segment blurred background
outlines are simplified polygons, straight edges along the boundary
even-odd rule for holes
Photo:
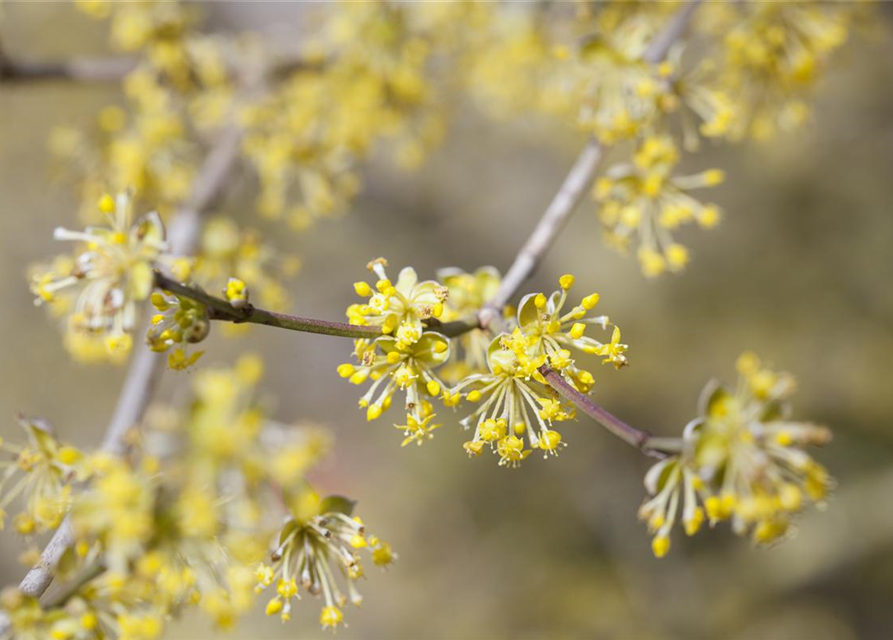
[[[830,425],[836,440],[815,456],[833,472],[839,485],[824,512],[810,512],[800,521],[796,537],[772,549],[756,549],[721,526],[688,539],[676,532],[670,556],[655,560],[645,527],[635,518],[649,461],[584,417],[561,430],[569,445],[556,460],[533,456],[519,471],[500,468],[488,457],[470,461],[460,447],[466,436],[449,421],[426,446],[403,448],[389,418],[370,425],[356,408],[357,391],[333,372],[351,351],[347,341],[257,328],[235,340],[213,336],[203,366],[255,350],[269,363],[263,391],[278,400],[273,414],[281,421],[309,420],[330,426],[336,437],[335,453],[313,476],[321,491],[351,495],[371,529],[392,543],[400,558],[386,574],[369,569],[363,609],[349,611],[341,638],[870,638],[893,637],[893,214],[893,45],[855,35],[820,86],[812,126],[766,145],[708,146],[683,168],[722,167],[728,182],[709,195],[725,208],[724,222],[714,231],[690,230],[679,235],[694,257],[685,273],[648,282],[635,262],[604,247],[592,203],[583,203],[527,290],[551,289],[561,273],[576,273],[579,292],[600,291],[600,308],[621,326],[632,364],[622,372],[599,366],[594,399],[632,424],[662,435],[676,435],[695,414],[698,391],[713,376],[733,381],[736,355],[747,348],[799,378],[794,417]],[[507,268],[571,164],[581,142],[530,122],[494,123],[457,96],[448,142],[416,173],[401,172],[384,159],[368,163],[365,188],[350,213],[301,235],[272,233],[274,242],[301,255],[305,266],[293,285],[296,314],[340,320],[368,260],[384,254],[394,266],[414,265],[424,279],[443,266]],[[0,436],[18,435],[14,412],[43,416],[55,424],[62,437],[84,447],[97,443],[115,404],[123,369],[73,364],[63,349],[57,327],[33,302],[24,276],[28,263],[56,253],[51,229],[75,222],[77,201],[69,186],[53,181],[45,142],[54,125],[85,125],[116,95],[113,87],[48,83],[0,89]],[[1,32],[6,50],[46,58],[105,51],[104,29],[60,3],[5,3]],[[260,613],[237,628],[231,638],[320,638],[317,604],[304,599],[288,626]],[[210,21],[229,28],[300,13],[291,5],[227,3],[209,7]],[[25,572],[16,559],[25,546],[9,531],[0,540],[0,584],[12,583]],[[242,220],[251,216],[253,182],[245,175],[221,209]],[[186,619],[173,626],[169,638],[214,637],[204,621]],[[190,374],[167,373],[161,398],[189,382]],[[890,22],[886,6],[876,15]]]

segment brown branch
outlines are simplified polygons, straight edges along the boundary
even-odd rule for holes
[[[598,140],[590,140],[580,154],[528,239],[521,248],[505,276],[496,295],[479,313],[481,327],[486,327],[497,317],[525,280],[531,276],[592,183],[603,159],[604,147]],[[701,0],[691,0],[674,15],[661,32],[657,34],[643,56],[645,62],[656,63],[665,58],[670,48],[683,34]]]
[[[571,385],[557,372],[544,365],[538,369],[550,386],[562,396],[570,401],[581,410],[614,435],[651,457],[662,458],[666,457],[666,453],[654,447],[657,443],[649,432],[632,427],[592,401],[588,396],[580,392]]]
[[[331,321],[306,318],[262,309],[249,304],[239,307],[233,306],[229,301],[212,295],[199,288],[181,283],[157,271],[155,275],[155,286],[166,291],[197,301],[205,306],[211,320],[226,321],[238,324],[243,323],[259,324],[293,331],[358,339],[373,339],[384,334],[379,326],[363,326]],[[427,323],[426,329],[437,331],[449,337],[454,337],[479,327],[475,319],[440,323],[435,320]]]

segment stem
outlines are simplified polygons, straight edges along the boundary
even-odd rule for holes
[[[156,270],[155,275],[156,287],[201,303],[208,309],[209,319],[237,323],[251,323],[300,332],[359,339],[372,339],[383,335],[381,328],[376,326],[366,326],[300,317],[258,308],[250,304],[237,308],[226,300],[209,294],[201,289],[180,283]],[[479,327],[476,317],[445,323],[430,321],[426,328],[435,330],[449,337],[454,337]]]
[[[592,139],[583,149],[528,239],[520,250],[505,276],[496,295],[479,313],[481,327],[487,327],[499,314],[501,310],[515,294],[523,282],[530,277],[539,265],[545,253],[551,246],[593,181],[604,155],[604,146],[597,140]],[[681,36],[687,27],[695,11],[702,0],[691,0],[674,15],[661,32],[657,34],[643,56],[644,61],[653,64],[659,62],[665,58],[670,48]]]
[[[560,374],[544,365],[538,369],[550,386],[562,396],[574,403],[575,405],[614,435],[651,457],[662,458],[667,457],[664,452],[654,447],[652,436],[649,432],[632,427],[592,401],[589,397],[580,392],[564,380]]]
[[[226,300],[211,295],[200,289],[179,283],[156,271],[155,282],[157,287],[178,295],[192,299],[205,305],[212,320],[219,320],[237,323],[251,323],[265,325],[295,331],[350,338],[374,338],[382,335],[381,328],[374,326],[364,326],[298,317],[257,308],[250,304],[237,308]]]

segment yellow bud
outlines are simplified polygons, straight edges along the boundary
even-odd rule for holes
[[[376,289],[381,293],[385,294],[392,286],[391,282],[387,279],[381,279],[376,282]]]
[[[594,293],[582,299],[581,305],[584,309],[589,310],[593,309],[599,301],[599,293]]]
[[[670,539],[664,535],[657,535],[652,541],[652,550],[656,558],[663,558],[668,552],[670,548]]]
[[[283,602],[278,598],[274,598],[268,602],[265,611],[266,615],[270,616],[275,615],[281,611],[283,607]]]
[[[435,396],[439,395],[441,388],[439,383],[433,380],[432,380],[427,383],[427,387],[428,393]]]
[[[671,269],[676,270],[682,269],[689,262],[689,255],[687,250],[683,245],[674,243],[667,247],[665,253],[666,257]]]
[[[540,293],[535,296],[534,302],[537,309],[541,309],[545,307],[547,300],[545,294]]]
[[[357,295],[365,297],[372,295],[372,290],[369,284],[363,281],[354,283],[354,289]]]
[[[725,172],[720,169],[712,169],[704,172],[703,177],[704,181],[707,186],[714,186],[722,183],[725,179]]]
[[[585,324],[581,323],[574,323],[569,333],[570,337],[574,339],[578,339],[583,336],[586,328]]]
[[[99,198],[98,205],[99,209],[104,213],[111,213],[115,211],[116,207],[115,200],[109,194],[105,194]]]
[[[573,285],[575,280],[574,276],[570,274],[565,274],[559,278],[559,283],[562,289],[566,290],[570,289]]]
[[[481,398],[481,394],[479,390],[474,390],[467,394],[467,400],[470,402],[478,402]]]
[[[348,363],[344,363],[337,367],[337,371],[340,377],[344,378],[348,378],[352,376],[355,372],[355,368],[352,364]]]
[[[366,416],[368,421],[372,421],[377,419],[381,416],[382,412],[382,407],[377,404],[373,404],[368,407]]]

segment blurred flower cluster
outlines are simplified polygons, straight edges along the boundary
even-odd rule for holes
[[[168,617],[188,607],[196,608],[218,627],[229,628],[252,607],[258,592],[275,585],[276,596],[266,604],[267,612],[288,619],[298,592],[324,597],[320,620],[324,627],[335,627],[343,621],[342,606],[362,601],[353,583],[363,575],[360,553],[367,553],[375,565],[387,566],[396,558],[388,544],[367,532],[363,522],[352,514],[353,502],[339,496],[320,499],[305,477],[329,448],[329,436],[320,427],[283,425],[267,418],[254,390],[263,372],[259,358],[244,355],[233,368],[208,368],[196,374],[193,385],[195,399],[184,408],[158,405],[150,411],[140,437],[122,458],[102,451],[83,452],[58,442],[49,427],[38,421],[22,421],[28,436],[24,446],[3,445],[4,452],[13,454],[0,495],[4,507],[18,497],[25,506],[13,519],[16,531],[25,537],[58,527],[68,515],[77,541],[59,564],[59,575],[73,585],[62,601],[43,605],[13,589],[2,594],[0,602],[10,617],[16,638],[158,638]],[[335,580],[340,573],[350,596],[342,595]]]
[[[369,298],[365,303],[351,305],[346,312],[351,324],[381,327],[382,337],[355,341],[355,363],[340,364],[337,372],[354,384],[373,383],[359,401],[369,421],[379,419],[391,405],[394,394],[403,393],[406,423],[394,425],[405,433],[404,445],[429,439],[440,423],[434,423],[434,400],[453,408],[464,401],[481,404],[460,423],[475,434],[464,446],[469,455],[479,456],[487,444],[499,458],[499,464],[515,467],[536,448],[555,455],[564,442],[551,423],[574,418],[574,412],[543,379],[542,368],[554,369],[576,390],[588,394],[595,380],[591,372],[577,365],[575,358],[583,354],[595,355],[619,368],[628,363],[617,326],[605,343],[586,333],[590,327],[605,331],[610,323],[608,316],[590,316],[599,299],[597,292],[585,297],[576,305],[566,309],[568,292],[575,280],[570,273],[559,278],[560,289],[547,296],[541,292],[524,296],[516,314],[505,317],[503,331],[495,333],[478,327],[477,314],[497,291],[502,277],[493,267],[483,267],[471,275],[455,268],[441,271],[445,284],[434,281],[419,282],[414,268],[403,268],[395,286],[385,274],[386,260],[378,258],[367,265],[377,278],[374,287],[364,280],[353,285],[357,294]],[[452,348],[450,338],[437,330],[443,318],[464,324],[456,339],[462,350]],[[436,369],[449,371],[452,384],[448,385]]]
[[[780,540],[791,532],[792,518],[809,503],[822,504],[833,482],[824,467],[812,459],[802,448],[807,445],[823,445],[831,440],[828,428],[790,420],[789,399],[796,388],[791,374],[775,372],[765,367],[756,355],[747,352],[738,359],[739,382],[734,390],[713,382],[706,387],[701,400],[700,417],[688,424],[679,443],[680,453],[663,459],[650,469],[645,479],[645,485],[652,497],[642,505],[639,514],[654,534],[653,551],[660,558],[670,549],[670,532],[677,521],[681,521],[687,535],[694,535],[706,520],[712,525],[730,519],[733,532],[764,544]]]
[[[475,45],[468,53],[468,84],[487,112],[514,117],[531,110],[573,124],[602,143],[630,156],[632,162],[617,162],[598,183],[593,193],[608,243],[626,252],[633,243],[644,273],[651,278],[667,271],[678,272],[690,261],[687,249],[670,234],[691,220],[708,229],[720,220],[717,206],[701,204],[688,194],[691,189],[720,183],[722,172],[708,171],[689,177],[674,177],[673,171],[680,160],[678,149],[697,150],[700,138],[738,140],[748,135],[762,140],[793,129],[808,119],[808,94],[831,56],[845,41],[854,16],[866,10],[861,4],[778,2],[705,3],[690,34],[672,46],[663,60],[653,55],[648,46],[682,3],[609,2],[522,8],[516,5],[489,9]],[[695,51],[698,58],[689,60],[688,50]]]

